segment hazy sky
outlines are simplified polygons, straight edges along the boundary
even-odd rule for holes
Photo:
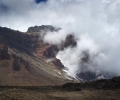
[[[64,41],[67,35],[71,33],[72,34],[74,33],[76,40],[78,45],[77,46],[73,48],[69,47],[64,49],[64,50],[60,52],[55,56],[61,60],[65,67],[67,67],[70,75],[74,76],[79,72],[91,71],[96,73],[108,73],[114,75],[120,75],[120,52],[119,54],[120,48],[120,0],[44,0],[44,2],[41,2],[41,0],[33,1],[35,0],[0,0],[0,26],[7,27],[25,32],[25,30],[26,32],[28,27],[38,25],[51,25],[62,28],[62,30],[57,33],[56,32],[50,33],[49,33],[43,38],[45,43],[46,42],[53,44],[60,45],[61,41]],[[80,60],[83,56],[82,52],[84,51],[88,51],[90,55],[90,63],[88,64],[82,65]],[[83,69],[84,65],[85,67],[83,71]]]

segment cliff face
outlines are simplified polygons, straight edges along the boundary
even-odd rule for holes
[[[60,28],[56,28],[50,25],[41,25],[43,26],[39,26],[29,27],[27,33],[32,33],[45,32],[51,31],[51,32],[60,30]]]
[[[37,57],[44,58],[44,59],[55,58],[55,56],[58,51],[58,50],[57,46],[53,45],[46,44],[42,41],[44,40],[39,39],[39,35],[42,34],[39,32],[44,30],[45,32],[48,31],[52,31],[54,30],[55,32],[55,28],[54,27],[49,25],[50,26],[40,26],[30,27],[27,32],[28,33],[23,33],[18,31],[10,30],[12,29],[4,28],[0,27],[0,34],[3,38],[4,43],[10,47],[10,48],[14,48],[22,52],[29,53],[27,54],[35,53]],[[2,58],[0,59],[4,59],[3,57],[4,55],[4,57],[8,55],[6,54],[1,51],[1,56]],[[5,48],[6,47],[2,48],[5,49]],[[4,49],[3,51],[5,51]]]
[[[1,36],[0,37],[0,61],[3,60],[10,60],[11,59],[8,53],[8,49],[2,42],[3,40]]]
[[[69,47],[67,46],[75,47],[77,45],[77,41],[76,43],[74,36],[70,34],[66,37],[64,44],[64,48]]]
[[[65,83],[65,81],[61,78],[56,78],[57,76],[57,72],[56,74],[53,70],[52,74],[49,70],[49,72],[45,71],[48,69],[44,69],[45,68],[49,66],[48,64],[43,61],[38,60],[37,62],[35,57],[34,59],[33,57],[28,55],[24,52],[24,54],[22,54],[19,50],[19,54],[17,50],[17,53],[12,47],[9,51],[8,48],[3,42],[2,36],[0,36],[0,85],[20,86],[35,86],[40,85],[38,86],[49,85],[57,85]],[[39,68],[40,66],[44,66],[43,69]],[[52,66],[51,69],[52,71]],[[20,57],[19,55],[20,53]],[[37,65],[38,63],[38,67]]]
[[[25,51],[33,51],[33,48],[36,43],[38,40],[39,36],[38,35],[34,35],[30,34],[32,35],[27,34],[17,31],[12,30],[7,28],[4,28],[0,27],[0,35],[3,37],[3,41],[8,45],[12,47],[18,48],[19,50],[23,51],[27,50]],[[16,47],[18,46],[16,44],[20,45],[20,47]]]

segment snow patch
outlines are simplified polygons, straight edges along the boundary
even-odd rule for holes
[[[60,72],[56,70],[55,70],[60,76],[61,74],[61,72]]]

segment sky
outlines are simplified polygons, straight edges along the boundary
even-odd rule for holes
[[[120,0],[35,0],[0,0],[0,26],[10,28],[24,32],[26,32],[28,28],[29,27],[37,25],[39,26],[42,25],[52,25],[56,27],[60,27],[63,29],[58,32],[50,32],[46,34],[43,38],[44,42],[46,42],[50,44],[54,44],[59,46],[65,39],[68,34],[72,34],[74,35],[77,42],[77,46],[73,48],[71,47],[65,48],[64,50],[57,52],[59,53],[55,56],[59,59],[60,59],[64,66],[68,68],[68,72],[70,75],[75,77],[77,73],[82,72],[90,71],[95,73],[97,74],[101,73],[108,74],[111,76],[116,76],[120,75],[120,36]],[[90,54],[90,62],[85,64],[82,64],[80,59],[83,57],[83,52],[86,51]]]
[[[35,0],[37,4],[38,3],[45,2],[48,0]]]

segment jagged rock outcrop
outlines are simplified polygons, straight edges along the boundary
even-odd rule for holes
[[[66,68],[64,66],[59,59],[56,58],[56,59],[51,62],[56,66],[57,66],[58,69],[61,69]]]
[[[28,28],[27,33],[34,33],[41,32],[45,32],[52,31],[50,32],[57,31],[61,28],[56,28],[50,25],[41,25],[43,26],[38,26],[30,27]]]
[[[47,58],[55,58],[56,56],[56,54],[59,50],[56,45],[52,45],[46,49],[43,53],[43,57],[44,56]]]
[[[16,71],[20,71],[22,65],[24,65],[27,70],[30,70],[29,66],[30,68],[30,66],[27,61],[26,63],[22,58],[18,57],[17,56],[13,54],[9,54],[8,49],[8,47],[4,45],[2,41],[3,41],[2,37],[0,35],[0,60],[2,64],[2,67],[6,66],[7,68],[10,64],[8,63],[12,63],[13,70]],[[7,66],[5,65],[7,64]],[[5,63],[6,61],[6,64]]]
[[[30,52],[34,50],[33,48],[36,43],[38,40],[39,36],[37,35],[28,34],[17,31],[12,30],[7,28],[4,28],[0,27],[0,35],[4,38],[4,42],[11,47],[17,48],[18,49],[22,51],[26,51]],[[19,43],[19,48],[18,46]]]
[[[71,34],[69,34],[66,38],[64,44],[63,48],[64,46],[65,48],[69,46],[73,47],[77,45],[77,43],[73,35]]]
[[[3,44],[2,43],[2,37],[0,35],[0,60],[10,60],[11,59],[8,52],[8,48]]]
[[[32,70],[31,69],[30,64],[22,58],[17,56],[13,54],[12,55],[13,60],[14,58],[13,65],[13,70],[16,71],[20,71],[22,65],[23,67],[24,65],[24,69],[26,69],[28,71]]]
[[[80,80],[81,79],[85,81],[88,81],[96,79],[98,76],[96,74],[89,71],[85,71],[87,72],[81,72],[77,74],[77,78],[78,76]]]

